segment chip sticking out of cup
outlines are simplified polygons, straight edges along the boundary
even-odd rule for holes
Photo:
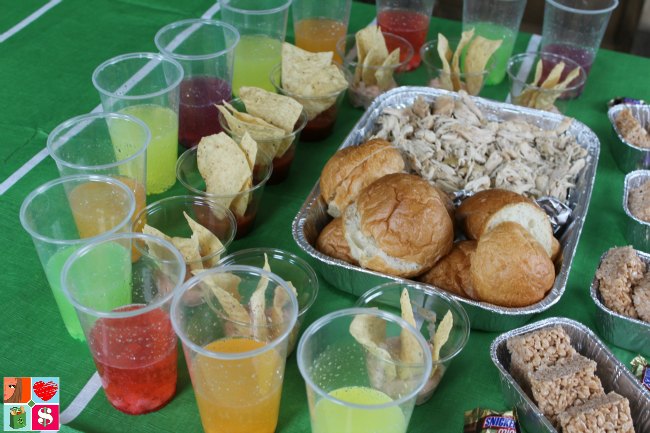
[[[400,50],[398,47],[389,53],[385,40],[379,27],[375,25],[370,25],[357,32],[355,36],[357,55],[357,65],[355,70],[353,86],[359,87],[362,82],[364,87],[377,86],[381,93],[396,86],[395,80],[393,79],[394,67],[400,63]]]
[[[386,324],[384,320],[376,316],[359,314],[353,319],[349,331],[358,343],[362,345],[369,354],[367,361],[368,374],[373,387],[382,391],[393,398],[397,398],[404,389],[409,387],[405,384],[415,376],[415,366],[422,364],[424,357],[420,346],[414,336],[406,330],[402,330],[399,337],[386,337]],[[453,316],[449,310],[435,329],[436,314],[418,307],[415,315],[407,288],[403,289],[400,298],[400,305],[402,318],[417,330],[421,331],[417,323],[426,324],[429,336],[429,346],[434,366],[429,380],[423,389],[418,395],[417,404],[421,404],[429,398],[437,386],[444,372],[444,366],[438,362],[440,358],[440,350],[448,340],[453,326]]]
[[[493,40],[474,35],[474,29],[466,31],[462,32],[461,37],[456,49],[452,52],[448,39],[442,34],[438,34],[437,50],[442,66],[442,73],[431,82],[431,86],[452,91],[464,90],[471,95],[476,95],[480,92],[486,75],[488,64],[492,56],[501,45],[503,39]]]
[[[282,88],[302,105],[309,120],[313,119],[319,114],[334,105],[339,94],[348,87],[348,83],[342,71],[337,65],[332,63],[333,52],[312,53],[285,42],[282,47],[281,82]]]
[[[566,66],[562,61],[554,65],[546,78],[542,81],[544,63],[541,59],[537,62],[533,80],[521,93],[513,98],[513,102],[518,105],[548,111],[556,111],[554,103],[574,80],[580,76],[580,67],[578,66],[568,73],[562,81],[561,78]]]

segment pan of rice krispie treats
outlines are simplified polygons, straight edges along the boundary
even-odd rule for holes
[[[540,321],[505,333],[496,338],[491,346],[491,357],[500,374],[502,388],[508,403],[515,407],[522,426],[529,432],[542,433],[650,433],[650,394],[632,374],[587,327],[571,319],[555,317]]]

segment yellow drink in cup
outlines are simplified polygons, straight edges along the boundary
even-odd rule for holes
[[[345,23],[331,19],[323,18],[309,18],[298,21],[295,25],[295,38],[297,47],[313,52],[325,52],[329,51],[334,52],[334,61],[341,64],[342,60],[336,52],[336,43],[346,34],[347,26]]]
[[[252,86],[262,88],[269,91],[274,92],[275,90],[272,85],[269,78],[272,68],[281,62],[281,52],[282,42],[275,38],[262,35],[246,35],[241,37],[239,42],[235,49],[233,80],[232,90],[234,96],[238,96],[240,86]]]
[[[271,350],[252,358],[236,362],[228,360],[218,360],[199,356],[196,363],[193,377],[196,397],[204,429],[208,433],[274,433],[277,423],[281,393],[282,377],[275,373],[283,361],[276,351]],[[227,353],[239,353],[262,348],[265,343],[245,338],[232,338],[213,342],[205,346],[205,350]]]

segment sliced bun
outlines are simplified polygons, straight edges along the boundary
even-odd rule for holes
[[[514,192],[502,189],[495,188],[478,192],[464,200],[458,208],[455,214],[457,222],[468,238],[473,239],[478,239],[484,231],[484,227],[487,220],[497,211],[506,205],[514,203],[527,202],[532,203],[532,201],[524,196]]]
[[[388,142],[380,139],[373,139],[357,146],[344,148],[333,155],[326,164],[321,172],[320,184],[321,194],[328,205],[328,213],[335,218],[341,216],[347,206],[355,200],[361,190],[376,180],[387,174],[396,173],[404,171],[405,166],[401,153]]]
[[[344,232],[352,255],[363,267],[398,276],[408,277],[418,275],[432,267],[437,261],[451,250],[453,243],[453,223],[440,196],[430,184],[418,176],[402,173],[384,176],[362,190],[356,201],[347,208],[344,217]]]
[[[359,263],[351,256],[350,249],[344,235],[344,230],[342,218],[336,218],[323,228],[318,237],[316,243],[316,249],[321,252],[331,257],[339,259],[355,265]]]
[[[481,236],[503,222],[509,221],[518,223],[524,228],[537,240],[547,253],[549,257],[553,257],[553,242],[555,239],[548,215],[535,203],[522,202],[505,205],[489,217],[485,222]]]
[[[477,242],[473,240],[466,240],[455,243],[451,252],[439,261],[428,271],[418,278],[421,281],[427,283],[448,291],[462,297],[466,297],[473,298],[473,287],[471,279],[470,266],[470,259],[476,250]]]
[[[476,251],[471,257],[471,275],[475,296],[479,300],[506,307],[521,307],[533,304],[541,300],[552,287],[555,279],[554,266],[545,250],[522,226],[514,222],[504,222],[483,235],[478,241]]]

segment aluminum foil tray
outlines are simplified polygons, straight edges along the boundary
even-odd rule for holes
[[[615,120],[620,112],[627,108],[630,109],[634,117],[639,120],[641,126],[647,129],[650,125],[650,105],[645,105],[637,104],[631,105],[619,104],[612,107],[608,110],[608,115],[612,128],[612,139],[615,144],[612,148],[612,152],[615,160],[620,170],[626,173],[638,169],[650,168],[650,149],[644,149],[628,143],[616,127]]]
[[[590,288],[590,295],[596,306],[596,326],[599,333],[603,338],[612,344],[646,356],[650,358],[650,323],[645,322],[638,319],[634,319],[612,311],[603,304],[599,289],[599,283],[594,275]],[[650,254],[636,250],[636,253],[642,261],[644,261],[650,270]],[[601,256],[599,264],[600,265],[606,253]]]
[[[508,403],[516,408],[518,416],[522,425],[528,432],[543,433],[557,433],[557,431],[509,373],[510,367],[510,354],[507,348],[506,344],[509,339],[526,333],[552,327],[558,325],[562,326],[570,337],[572,346],[582,355],[597,362],[596,374],[600,379],[606,393],[613,391],[629,399],[631,412],[636,433],[650,432],[650,394],[632,374],[611,352],[596,336],[593,332],[583,325],[570,319],[554,317],[519,328],[503,334],[496,338],[491,346],[491,359],[499,371],[502,389]]]
[[[650,179],[650,170],[636,170],[627,174],[624,181],[623,208],[628,218],[626,228],[626,237],[628,242],[636,248],[642,251],[650,251],[650,223],[649,223],[638,218],[631,213],[629,207],[629,195],[631,190],[640,186]]]
[[[575,120],[568,131],[575,136],[578,143],[588,150],[588,160],[568,198],[568,205],[573,211],[559,238],[562,248],[562,260],[552,289],[543,300],[530,306],[519,308],[499,307],[491,304],[470,300],[445,292],[461,303],[468,313],[472,328],[490,331],[505,331],[525,324],[533,315],[549,308],[558,301],[563,294],[586,214],[593,186],[599,154],[600,144],[596,135],[584,124]],[[320,195],[319,183],[317,182],[293,221],[292,232],[295,240],[299,247],[316,259],[316,267],[326,281],[341,290],[359,296],[370,288],[388,281],[407,281],[401,278],[362,268],[328,256],[316,250],[314,246],[319,233],[331,219],[326,210],[326,206]],[[425,87],[399,87],[381,95],[374,101],[338,149],[361,144],[375,131],[377,119],[386,107],[409,107],[419,95],[431,103],[439,96],[459,97],[456,93]],[[504,120],[514,117],[522,118],[541,128],[549,129],[558,125],[564,118],[560,115],[479,98],[473,99],[489,120]]]

